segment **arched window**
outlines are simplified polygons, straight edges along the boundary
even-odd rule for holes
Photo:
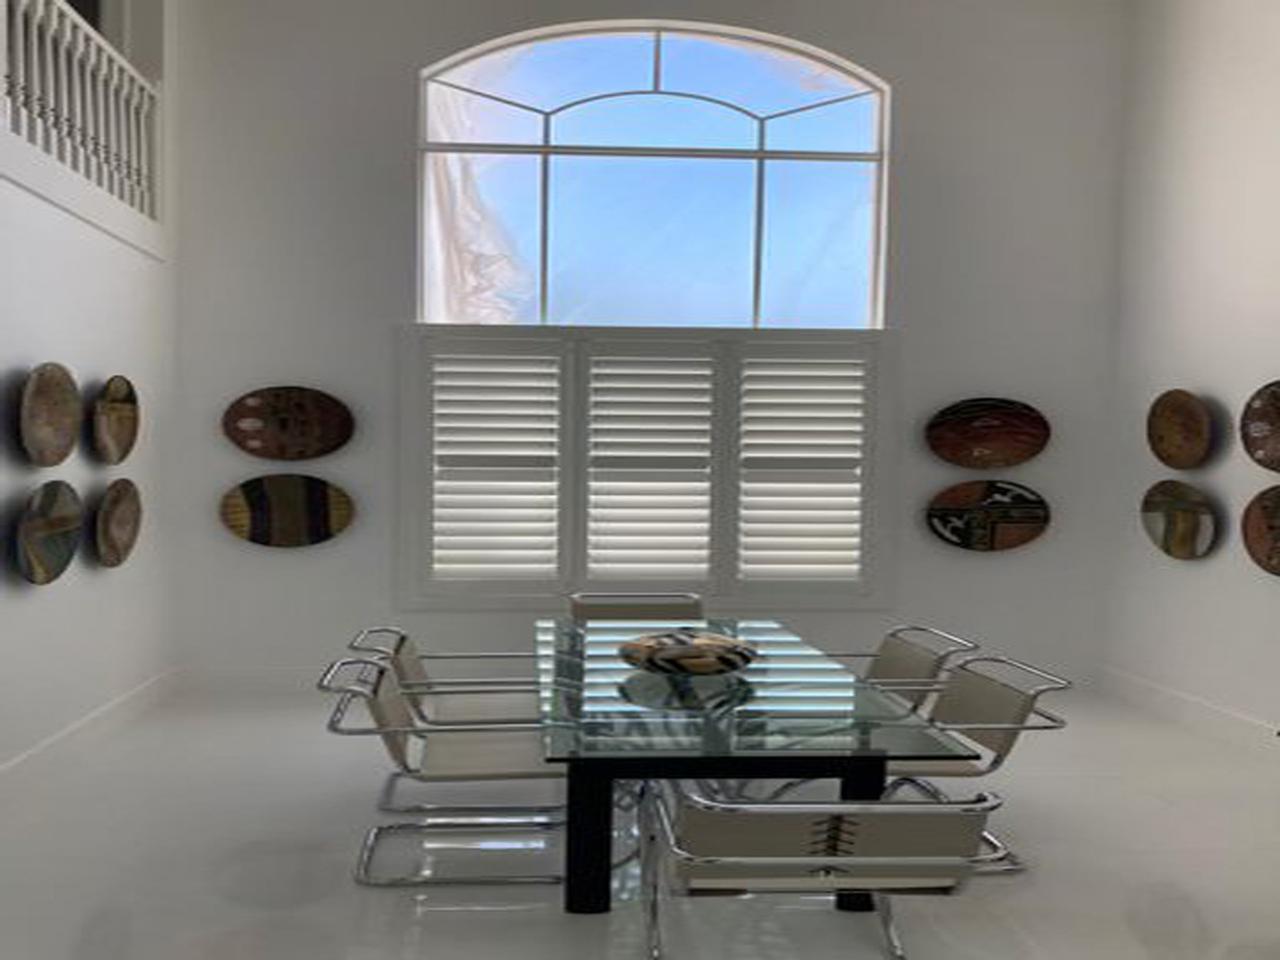
[[[407,602],[483,604],[547,599],[571,589],[691,589],[748,608],[752,603],[845,606],[873,594],[874,465],[868,457],[877,422],[887,90],[876,78],[822,51],[763,35],[697,25],[628,23],[557,28],[486,43],[423,73],[421,319],[412,331],[407,426],[411,468],[404,535]]]
[[[667,27],[610,26],[499,42],[455,58],[423,76],[423,318],[436,323],[783,328],[872,328],[880,325],[886,90],[878,79],[831,55],[774,39],[682,25]]]

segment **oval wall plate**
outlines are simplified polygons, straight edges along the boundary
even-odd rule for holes
[[[18,568],[22,576],[32,584],[43,585],[56,580],[70,564],[80,543],[83,525],[83,505],[75,489],[63,481],[51,481],[42,485],[29,500],[18,522],[16,540]]]
[[[130,480],[124,478],[111,482],[97,511],[95,530],[96,551],[101,565],[108,567],[122,566],[132,552],[139,535],[143,513],[138,487]]]
[[[47,467],[62,463],[74,449],[83,419],[82,402],[75,379],[67,368],[57,363],[45,363],[33,369],[27,377],[22,391],[19,418],[21,442],[31,461],[38,466]]]
[[[932,415],[925,429],[926,441],[931,450],[942,459],[959,466],[977,469],[989,469],[1009,467],[1023,463],[1038,455],[1048,443],[1051,431],[1049,423],[1040,412],[1028,404],[1003,398],[972,398],[948,406]]]
[[[951,545],[972,551],[999,551],[1019,547],[1039,537],[1051,522],[1048,503],[1035,491],[1023,485],[1003,480],[965,482],[948,488],[934,496],[925,512],[928,527],[938,538]]]
[[[297,474],[273,474],[247,480],[229,491],[222,498],[220,512],[223,524],[239,538],[265,546],[288,547],[308,546],[329,540],[347,528],[354,517],[355,509],[352,499],[340,487],[315,477]]]
[[[1260,492],[1249,503],[1242,516],[1242,535],[1247,552],[1257,565],[1270,574],[1280,576],[1280,486],[1273,486]]]
[[[293,461],[319,457],[337,450],[349,441],[354,431],[354,419],[349,409],[342,401],[320,390],[296,386],[277,386],[256,390],[239,397],[228,406],[222,419],[223,432],[240,450],[265,459]]]
[[[1262,387],[1247,401],[1241,417],[1240,428],[1241,440],[1248,455],[1262,467],[1280,472],[1280,381],[1274,381]]]
[[[1174,389],[1160,394],[1150,406],[1147,421],[1147,439],[1151,451],[1160,462],[1174,469],[1192,469],[1202,465],[1211,456],[1214,440],[1214,423],[1211,410],[1201,398],[1186,390]]]
[[[133,450],[138,436],[140,417],[137,393],[131,381],[124,376],[114,375],[106,381],[94,402],[92,418],[94,451],[103,463],[114,465],[123,462]]]
[[[1182,560],[1198,559],[1208,554],[1217,540],[1218,526],[1217,513],[1210,498],[1195,486],[1176,480],[1166,480],[1154,484],[1144,495],[1141,506],[1142,523],[1147,535],[1158,548],[1171,557]]]

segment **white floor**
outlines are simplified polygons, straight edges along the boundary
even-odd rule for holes
[[[326,701],[318,694],[282,697],[174,697],[128,725],[59,748],[0,777],[0,957],[4,960],[559,960],[640,960],[635,902],[623,901],[610,916],[567,917],[554,887],[411,891],[359,889],[348,875],[362,827],[374,821],[373,793],[382,765],[372,742],[328,736],[322,730]],[[1007,797],[997,825],[1034,866],[1022,876],[981,878],[955,898],[899,899],[899,921],[912,960],[1280,960],[1280,757],[1223,743],[1082,693],[1058,701],[1073,723],[1067,731],[1027,738],[992,785]],[[873,918],[837,913],[820,901],[770,897],[750,900],[682,902],[671,913],[672,960],[813,960],[881,957]]]

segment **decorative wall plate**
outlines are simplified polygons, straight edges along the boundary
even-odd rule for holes
[[[348,407],[336,398],[319,390],[295,386],[280,386],[260,389],[244,395],[229,405],[222,419],[223,432],[235,445],[247,453],[267,459],[294,461],[318,457],[333,452],[346,444],[354,432],[354,420]]]
[[[1247,402],[1241,417],[1240,428],[1242,442],[1248,455],[1262,467],[1280,472],[1280,381],[1274,381],[1260,388]]]
[[[92,419],[94,449],[99,459],[108,464],[118,464],[124,461],[132,451],[137,438],[140,420],[137,393],[131,381],[124,376],[116,375],[108,379],[94,402]]]
[[[143,511],[138,487],[129,479],[117,479],[109,485],[97,512],[95,528],[96,551],[101,564],[108,567],[118,567],[126,561],[134,548],[140,531]]]
[[[63,573],[73,558],[80,542],[83,523],[83,505],[74,488],[62,481],[51,481],[42,485],[29,500],[18,522],[17,531],[17,560],[20,574],[31,583],[41,585],[54,581]]]
[[[32,462],[41,467],[54,466],[64,461],[75,447],[83,419],[82,402],[74,376],[64,366],[54,363],[45,363],[33,369],[27,378],[22,392],[19,419],[21,442]]]
[[[245,481],[225,494],[221,502],[221,519],[225,526],[238,537],[262,545],[281,547],[307,546],[331,539],[349,526],[355,514],[354,502],[341,488],[315,477],[296,474],[273,474]]]
[[[1154,484],[1144,495],[1141,506],[1143,527],[1154,544],[1171,557],[1182,560],[1197,559],[1206,555],[1212,548],[1217,536],[1217,515],[1210,498],[1196,487],[1176,480],[1166,480]]]
[[[1202,465],[1208,458],[1212,450],[1214,439],[1214,424],[1211,410],[1205,402],[1194,394],[1182,389],[1173,389],[1160,394],[1150,406],[1147,422],[1147,435],[1149,447],[1157,459],[1167,466],[1176,469],[1191,469]]]
[[[1269,573],[1280,576],[1280,486],[1272,486],[1257,494],[1247,506],[1242,518],[1242,531],[1245,547],[1251,558],[1263,569]]]
[[[1047,445],[1051,432],[1049,423],[1039,411],[1027,404],[1003,398],[972,398],[951,405],[939,411],[929,420],[925,430],[926,441],[931,450],[943,460],[964,467],[979,469],[1003,468],[1020,464],[1036,456]]]
[[[1037,538],[1048,526],[1050,519],[1049,505],[1037,492],[1020,484],[999,480],[987,481],[972,481],[949,487],[936,495],[927,507],[926,519],[930,530],[943,541],[968,550],[991,551],[1015,548]]]

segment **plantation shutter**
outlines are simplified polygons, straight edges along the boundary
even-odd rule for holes
[[[590,352],[587,418],[587,530],[586,573],[589,580],[651,580],[684,581],[696,586],[708,577],[711,481],[712,358],[671,349],[650,356],[632,352],[611,352],[605,343]]]
[[[543,355],[509,352],[499,343],[484,344],[485,353],[444,352],[430,356],[430,453],[431,459],[430,574],[434,579],[504,581],[554,580],[559,574],[560,544],[561,409],[563,358],[552,348]]]
[[[748,355],[742,359],[739,374],[739,482],[737,575],[740,580],[855,581],[860,578],[862,559],[864,438],[867,362],[862,359],[836,359],[809,351],[792,350],[772,356]]]

